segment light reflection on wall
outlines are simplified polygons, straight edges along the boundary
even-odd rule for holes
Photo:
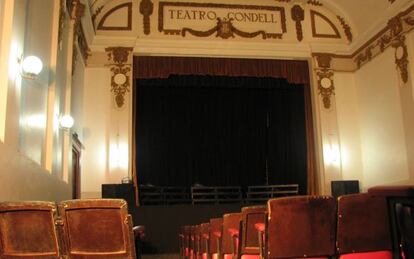
[[[323,151],[324,155],[324,161],[326,165],[336,166],[339,167],[341,162],[341,154],[339,148],[340,147],[336,144],[330,144],[332,143],[324,145]]]
[[[120,169],[128,169],[128,154],[129,156],[128,148],[128,144],[124,143],[114,143],[110,145],[109,156],[110,168],[113,169],[119,168]]]

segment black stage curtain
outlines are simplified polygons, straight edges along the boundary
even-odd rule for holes
[[[290,84],[285,79],[245,77],[202,76],[198,75],[176,76],[159,79],[140,79],[136,80],[135,97],[136,147],[137,175],[139,183],[166,186],[189,186],[197,183],[210,186],[281,184],[298,183],[302,194],[306,193],[307,173],[307,145],[305,119],[304,85],[300,84]]]

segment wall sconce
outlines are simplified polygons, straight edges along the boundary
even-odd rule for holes
[[[74,120],[72,116],[68,115],[64,115],[59,118],[59,125],[61,129],[68,131],[72,128],[74,124]]]
[[[34,56],[29,56],[23,59],[19,59],[20,67],[20,73],[23,78],[29,79],[33,79],[42,71],[43,65],[42,61],[38,57]]]

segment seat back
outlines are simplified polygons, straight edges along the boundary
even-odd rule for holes
[[[337,250],[339,254],[360,253],[390,250],[392,249],[386,201],[384,197],[378,196],[373,196],[364,192],[363,194],[355,194],[340,196],[338,200],[337,242]]]
[[[265,224],[266,219],[267,215],[267,206],[250,206],[248,207],[243,207],[241,211],[242,213],[242,227],[241,250],[241,254],[259,254],[259,236],[258,231],[256,228],[257,224]]]
[[[233,252],[233,244],[234,244],[232,235],[239,235],[240,223],[242,215],[241,213],[230,213],[228,214],[223,215],[223,222],[222,243],[222,253],[225,254],[232,254]],[[236,251],[238,251],[238,247],[239,246],[235,247]]]
[[[272,199],[268,201],[268,209],[269,213],[268,222],[268,252],[269,258],[315,257],[329,256],[335,254],[335,240],[336,204],[334,198],[329,196],[296,196],[291,197]]]
[[[70,200],[59,203],[59,210],[63,223],[63,236],[66,241],[67,253],[70,258],[84,258],[88,257],[99,258],[135,258],[135,252],[132,229],[132,221],[128,213],[127,204],[124,200],[116,199],[98,199],[94,200]]]
[[[202,254],[206,253],[209,254],[209,249],[210,231],[210,223],[202,223],[200,226],[200,253]]]
[[[222,233],[223,227],[223,218],[214,218],[210,219],[210,243],[209,247],[210,251],[210,254],[218,253],[222,252],[220,250]]]
[[[0,204],[0,258],[17,258],[60,258],[61,252],[59,248],[58,231],[55,226],[57,221],[56,208],[55,203],[49,202],[4,202]]]

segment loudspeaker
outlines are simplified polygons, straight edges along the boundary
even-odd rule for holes
[[[131,213],[133,208],[135,207],[134,191],[133,184],[102,184],[102,198],[112,198],[123,199],[127,201],[129,213]]]
[[[359,181],[357,180],[344,180],[340,181],[331,181],[331,190],[332,196],[336,198],[342,195],[349,194],[359,193]]]

